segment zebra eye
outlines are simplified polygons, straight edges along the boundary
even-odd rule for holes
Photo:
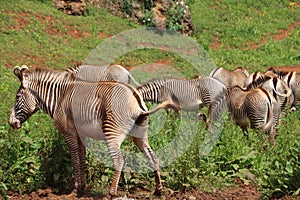
[[[21,96],[22,95],[18,93],[17,95],[16,93],[16,99],[18,100]]]

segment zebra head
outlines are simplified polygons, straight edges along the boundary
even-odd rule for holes
[[[16,100],[11,111],[9,119],[9,123],[13,128],[17,129],[21,128],[23,122],[24,122],[33,114],[39,109],[38,106],[36,98],[32,92],[28,87],[28,76],[29,70],[27,66],[23,65],[22,67],[16,66],[14,69],[14,74],[17,76],[21,83],[21,85],[16,95]]]

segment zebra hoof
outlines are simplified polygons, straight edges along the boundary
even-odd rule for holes
[[[75,188],[72,192],[71,194],[74,194],[78,197],[80,197],[84,195],[85,192],[84,188],[86,187],[81,187],[83,188]]]
[[[198,119],[202,121],[207,122],[207,118],[205,114],[199,114],[198,117]]]
[[[110,191],[109,194],[110,198],[112,199],[112,198],[117,196],[117,192],[115,191]]]
[[[157,196],[161,196],[162,194],[162,190],[160,190],[156,189],[153,195]]]
[[[111,200],[115,198],[117,196],[115,195],[108,194],[106,195],[101,199],[104,200]]]
[[[73,198],[71,199],[78,197],[78,194],[76,189],[74,189],[71,193],[66,196],[69,198]]]

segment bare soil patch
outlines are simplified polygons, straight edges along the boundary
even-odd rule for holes
[[[128,194],[121,190],[119,192],[120,197],[119,198],[127,196],[128,199],[133,199],[138,200],[147,199],[160,200],[158,199],[181,200],[208,200],[215,199],[213,200],[235,199],[239,199],[250,200],[259,199],[260,194],[258,190],[255,186],[251,184],[247,185],[240,183],[239,187],[234,187],[223,190],[214,191],[211,193],[203,192],[199,190],[192,190],[184,192],[175,191],[169,190],[171,189],[166,189],[161,197],[153,196],[152,191],[148,191],[144,189],[140,188],[135,188],[134,190],[130,190]],[[49,188],[44,190],[39,190],[30,194],[25,195],[21,195],[14,193],[9,194],[11,200],[22,200],[20,199],[27,200],[42,199],[53,200],[60,199],[69,200],[73,199],[88,200],[103,200],[110,199],[106,196],[101,194],[95,195],[90,195],[88,194],[81,197],[76,197],[64,194],[61,195],[55,194]]]
[[[300,25],[300,20],[296,22],[291,24],[286,28],[288,29],[282,29],[278,30],[278,33],[270,36],[274,41],[278,41],[283,40],[288,36],[289,36],[292,30],[296,28]],[[268,38],[261,38],[259,43],[251,43],[250,41],[249,45],[251,50],[255,50],[260,46],[264,44],[267,39]]]
[[[28,19],[30,15],[30,13],[28,13],[24,12],[24,13],[13,14],[15,15],[13,18],[13,19],[16,23],[17,24],[13,26],[12,29],[14,29],[21,30],[23,27],[28,25],[29,23]]]
[[[214,37],[214,39],[212,43],[210,44],[210,48],[213,50],[217,49],[218,47],[222,45],[222,43],[220,42],[218,37]]]
[[[277,66],[272,68],[275,68],[276,70],[290,72],[295,71],[296,72],[300,72],[300,65],[295,65],[297,66]]]
[[[290,24],[287,29],[283,30],[279,30],[278,34],[273,35],[272,37],[275,41],[282,40],[290,34],[290,32],[298,26],[300,25],[300,20],[295,23]]]

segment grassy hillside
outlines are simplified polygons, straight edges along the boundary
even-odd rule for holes
[[[55,192],[69,192],[73,183],[70,156],[61,135],[57,133],[50,118],[41,112],[34,115],[22,129],[17,131],[10,128],[7,121],[19,84],[12,72],[14,65],[23,65],[47,67],[58,69],[65,69],[83,61],[92,49],[108,38],[123,31],[140,27],[137,24],[114,16],[104,9],[90,8],[90,16],[68,16],[56,10],[48,1],[8,0],[0,2],[0,101],[0,147],[1,151],[0,164],[0,194],[4,195],[9,191],[16,191],[20,193],[27,193],[41,188],[52,187]],[[258,187],[266,197],[287,194],[299,194],[300,182],[300,157],[299,146],[300,114],[298,110],[283,118],[282,123],[278,128],[277,144],[275,148],[269,147],[267,152],[264,148],[269,145],[263,141],[268,137],[250,130],[250,142],[246,141],[240,129],[227,120],[219,141],[210,154],[204,157],[198,157],[205,137],[205,124],[181,124],[187,132],[180,132],[172,121],[161,130],[162,120],[151,119],[151,128],[156,134],[150,137],[150,144],[156,150],[166,146],[176,137],[185,142],[177,144],[183,148],[189,143],[188,149],[174,162],[162,169],[163,183],[168,191],[184,191],[194,189],[205,191],[212,191],[236,184],[237,178],[246,184],[251,183]],[[197,32],[192,36],[209,54],[217,66],[231,69],[240,66],[247,67],[250,72],[257,70],[262,71],[271,66],[300,66],[300,4],[296,2],[275,0],[261,1],[250,1],[230,0],[222,1],[200,0],[187,0]],[[141,49],[127,54],[113,61],[128,67],[134,67],[149,63],[163,63],[178,68],[187,77],[193,76],[196,72],[190,69],[190,65],[181,57],[170,52],[152,49]],[[89,153],[87,181],[94,193],[107,193],[107,186],[112,176],[112,169],[104,165]],[[152,173],[142,173],[137,178],[126,172],[129,187],[134,189],[142,187],[151,190],[155,187]],[[127,140],[124,149],[136,150]]]
[[[197,28],[197,32],[195,36],[198,42],[209,49],[214,50],[210,52],[215,61],[218,66],[224,66],[228,68],[233,68],[239,66],[243,66],[253,70],[261,70],[266,67],[273,66],[299,65],[299,13],[299,4],[288,1],[227,1],[223,2],[217,1],[194,1],[191,7],[193,20]]]

